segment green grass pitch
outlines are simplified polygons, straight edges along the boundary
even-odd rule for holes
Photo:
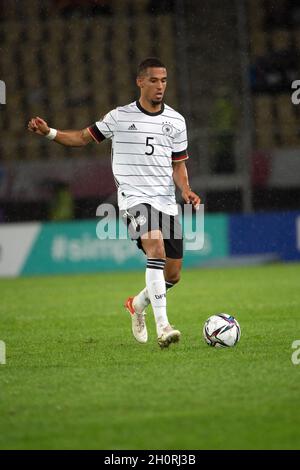
[[[0,449],[147,449],[300,449],[300,365],[292,365],[292,342],[300,338],[300,264],[244,268],[184,270],[181,283],[168,293],[169,320],[182,332],[182,341],[166,350],[160,350],[157,344],[152,311],[148,308],[147,321],[150,339],[147,345],[139,345],[132,336],[129,314],[122,307],[124,299],[143,287],[144,273],[128,273],[26,278],[0,281],[0,339],[6,342],[7,364],[0,366]],[[202,326],[207,317],[218,312],[232,313],[240,322],[242,334],[240,343],[233,349],[218,349],[207,347],[202,338]]]

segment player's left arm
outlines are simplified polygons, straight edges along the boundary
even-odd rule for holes
[[[177,162],[173,162],[172,167],[173,165],[173,179],[176,185],[182,192],[182,197],[187,204],[192,203],[195,209],[198,209],[201,202],[201,200],[199,196],[191,190],[188,177],[187,169],[184,161],[179,161]]]

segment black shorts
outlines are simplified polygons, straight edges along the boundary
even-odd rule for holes
[[[136,241],[139,249],[143,249],[141,241],[141,236],[152,230],[160,230],[163,237],[166,257],[176,259],[181,259],[183,256],[183,243],[182,228],[178,216],[172,216],[161,212],[148,204],[139,204],[125,211],[121,211],[122,218],[127,225],[131,239]]]

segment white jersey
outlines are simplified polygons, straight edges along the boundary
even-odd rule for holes
[[[185,118],[170,107],[163,104],[160,112],[151,113],[143,109],[138,101],[115,109],[106,114],[102,120],[98,121],[88,129],[92,136],[98,143],[107,138],[112,139],[112,168],[118,191],[118,205],[121,210],[126,210],[138,204],[145,203],[149,204],[158,210],[171,215],[177,215],[172,163],[188,159],[187,148],[187,138]]]

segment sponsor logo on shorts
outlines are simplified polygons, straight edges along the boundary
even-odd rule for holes
[[[142,226],[143,225],[147,222],[147,220],[145,216],[143,215],[138,216],[136,219],[135,219],[138,225]]]

